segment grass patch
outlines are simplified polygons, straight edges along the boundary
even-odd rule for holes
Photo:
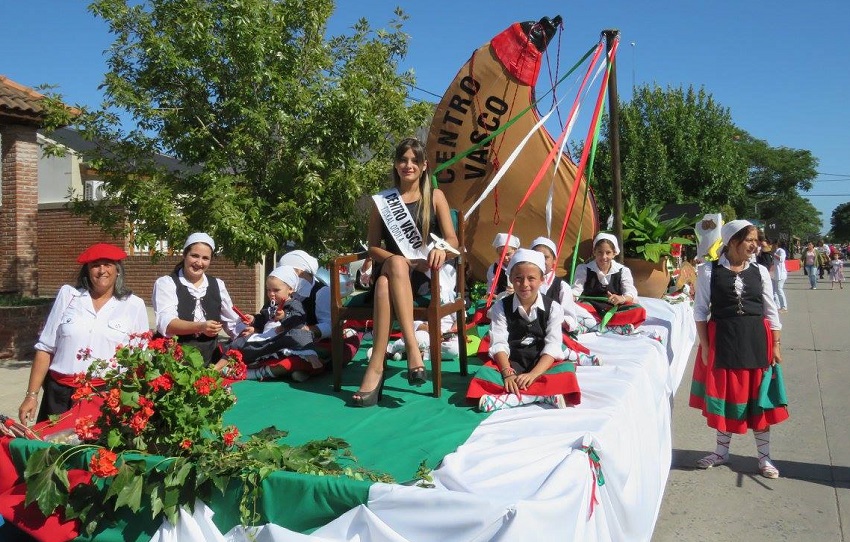
[[[12,307],[35,306],[50,304],[56,299],[52,297],[37,297],[35,298],[22,296],[18,294],[0,294],[0,307]]]

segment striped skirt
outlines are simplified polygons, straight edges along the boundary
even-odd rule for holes
[[[581,395],[575,372],[575,365],[571,362],[555,362],[551,367],[525,390],[521,393],[525,395],[543,396],[561,394],[568,405],[576,405],[580,403]],[[469,385],[466,396],[469,402],[476,403],[484,395],[498,395],[506,393],[501,375],[498,366],[490,359],[478,369]]]
[[[702,411],[708,426],[720,431],[743,434],[749,430],[762,431],[787,419],[789,415],[786,406],[765,409],[758,405],[759,392],[766,368],[744,369],[735,369],[719,368],[715,366],[714,338],[716,326],[710,320],[708,324],[709,344],[709,364],[703,364],[701,346],[697,351],[689,400],[689,405]],[[768,329],[768,357],[772,359],[772,335]]]

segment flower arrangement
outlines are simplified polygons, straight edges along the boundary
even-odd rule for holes
[[[36,502],[46,517],[63,506],[66,519],[77,518],[89,536],[104,522],[110,523],[124,506],[134,513],[147,506],[155,518],[163,516],[175,523],[180,507],[191,509],[196,499],[206,500],[214,489],[224,493],[232,479],[241,479],[240,512],[242,523],[249,526],[261,520],[256,507],[263,479],[276,470],[347,476],[378,481],[392,481],[390,477],[358,468],[344,440],[333,438],[292,446],[277,442],[287,434],[272,426],[242,441],[236,426],[223,426],[222,414],[237,401],[224,379],[239,380],[247,370],[237,350],[225,353],[227,364],[222,372],[206,366],[199,352],[169,339],[154,338],[148,333],[132,337],[129,345],[118,348],[112,360],[93,360],[87,373],[79,376],[74,399],[100,402],[99,415],[78,417],[74,430],[81,444],[70,446],[49,446],[30,455],[24,473],[27,489],[26,503]],[[68,467],[75,455],[91,454],[86,464],[88,482],[69,483]]]
[[[679,251],[682,245],[692,245],[694,241],[682,236],[692,230],[697,219],[685,216],[667,219],[661,219],[663,204],[657,203],[652,203],[645,205],[638,205],[634,199],[630,198],[625,203],[622,219],[623,237],[623,251],[625,257],[637,258],[652,262],[660,262],[662,258],[672,255],[675,245],[679,245]]]

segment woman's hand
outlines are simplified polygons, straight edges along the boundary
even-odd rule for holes
[[[782,358],[780,350],[780,343],[773,343],[773,353],[772,364],[782,364]]]
[[[429,252],[428,257],[428,265],[430,269],[435,270],[440,269],[445,262],[447,257],[446,250],[434,248]]]
[[[37,398],[27,394],[19,408],[19,419],[22,424],[28,426],[31,422],[35,420],[37,405],[38,407],[38,402]]]
[[[201,322],[202,328],[199,332],[204,335],[211,337],[215,337],[220,333],[222,329],[222,325],[220,322],[212,320]]]

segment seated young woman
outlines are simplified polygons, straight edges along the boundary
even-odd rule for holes
[[[580,325],[586,331],[610,331],[620,334],[631,334],[647,319],[645,309],[636,303],[638,294],[629,268],[613,260],[620,253],[616,237],[608,233],[600,232],[593,240],[593,260],[577,267],[572,290],[577,302],[577,313]]]
[[[580,392],[573,363],[565,361],[562,345],[563,308],[557,302],[539,292],[545,272],[545,260],[542,253],[527,249],[518,249],[510,261],[508,271],[514,293],[494,303],[490,311],[491,321],[489,359],[478,371],[468,387],[467,400],[477,403],[483,412],[538,402],[551,404],[559,408],[580,403]]]
[[[442,238],[452,247],[458,249],[458,240],[452,223],[449,205],[442,191],[431,187],[423,143],[414,138],[408,138],[399,143],[395,151],[393,173],[394,187],[373,196],[374,204],[371,211],[368,236],[369,254],[372,261],[373,335],[373,347],[367,368],[359,389],[353,396],[354,405],[366,407],[375,405],[381,397],[384,374],[385,354],[394,317],[399,324],[407,350],[408,378],[409,385],[420,386],[427,382],[425,365],[415,337],[413,311],[414,295],[428,294],[430,284],[428,273],[440,271],[446,261],[446,250],[427,244],[431,233]],[[430,292],[442,297],[443,292]]]

